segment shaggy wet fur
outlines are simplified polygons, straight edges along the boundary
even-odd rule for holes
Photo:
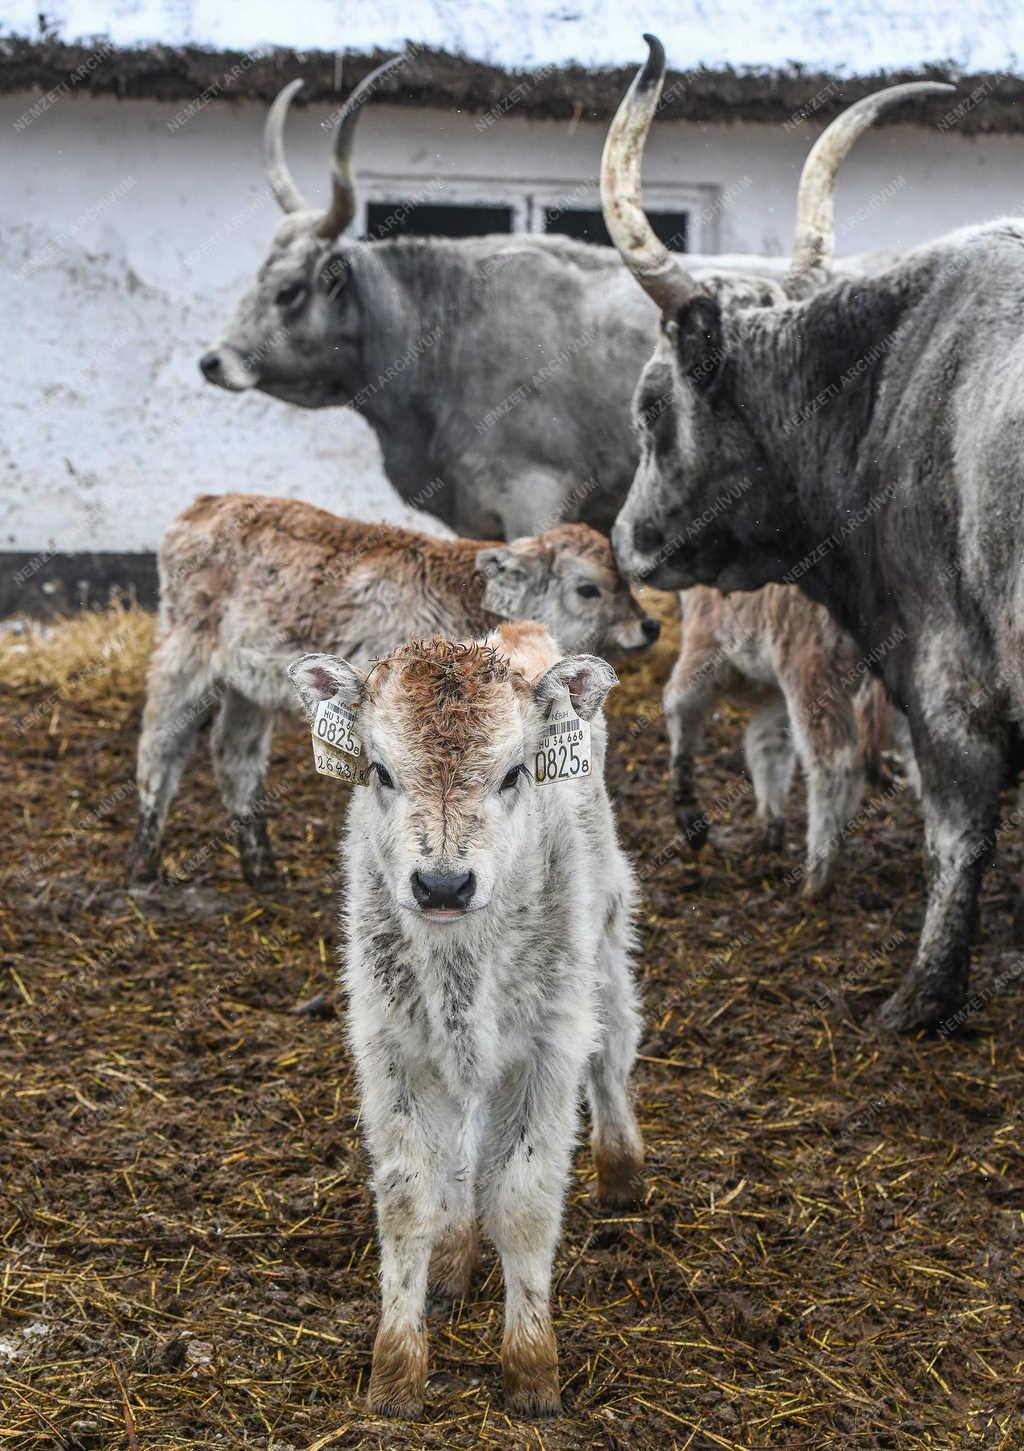
[[[549,1307],[551,1267],[558,1240],[582,1090],[588,1091],[600,1192],[611,1205],[638,1191],[643,1151],[628,1094],[638,1035],[637,1003],[629,961],[634,890],[633,873],[619,846],[603,775],[606,733],[600,707],[615,678],[607,664],[590,656],[561,657],[549,635],[536,625],[511,624],[475,645],[437,639],[405,646],[365,673],[329,656],[304,656],[290,670],[309,714],[328,693],[349,706],[371,769],[368,789],[354,791],[344,838],[347,1020],[362,1091],[362,1115],[372,1166],[381,1250],[382,1309],[370,1388],[370,1409],[385,1415],[418,1415],[423,1403],[424,1314],[431,1269],[449,1294],[465,1294],[475,1258],[478,1222],[499,1251],[507,1302],[502,1360],[508,1410],[542,1416],[559,1410],[557,1354]],[[593,767],[590,777],[546,786],[535,783],[529,770],[549,707],[566,692],[592,731]],[[461,913],[436,921],[409,890],[412,877],[424,873],[471,873],[472,890]]]

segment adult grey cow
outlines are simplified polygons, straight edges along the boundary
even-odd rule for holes
[[[288,173],[282,127],[299,80],[283,88],[266,117],[265,144],[267,175],[285,215],[259,274],[220,341],[203,356],[200,367],[211,382],[232,390],[256,388],[302,407],[351,405],[367,419],[380,441],[386,474],[403,498],[440,517],[463,536],[515,538],[560,520],[579,519],[607,531],[626,493],[638,458],[629,415],[632,384],[646,359],[657,310],[632,284],[613,247],[589,246],[560,238],[492,236],[465,240],[391,238],[368,245],[342,236],[357,211],[350,155],[360,106],[403,57],[396,57],[365,78],[342,107],[335,130],[332,201],[326,213],[309,207]],[[881,109],[927,87],[893,87],[844,111],[818,141],[801,176],[796,247],[805,258],[831,243],[819,235],[823,217],[831,228],[831,196],[836,170],[855,140]],[[782,259],[690,257],[690,266],[729,275],[738,301],[782,301]]]
[[[662,311],[660,337],[636,389],[635,415],[641,434],[641,462],[612,537],[621,567],[661,588],[707,585],[743,591],[794,579],[852,634],[908,716],[922,779],[929,898],[915,962],[881,1013],[882,1024],[900,1029],[955,1025],[965,996],[979,879],[996,837],[999,788],[1019,763],[1024,705],[1024,345],[1019,324],[1024,292],[1024,224],[1011,220],[964,230],[913,252],[877,276],[831,282],[801,300],[804,278],[792,278],[788,306],[740,311],[661,248],[640,205],[640,163],[664,74],[662,47],[649,38],[650,52],[608,132],[602,180],[606,219],[626,263]],[[831,259],[825,250],[814,262],[825,273]],[[731,492],[738,504],[717,507]]]

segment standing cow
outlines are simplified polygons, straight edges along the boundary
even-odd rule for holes
[[[609,131],[602,177],[605,217],[625,261],[661,311],[661,335],[637,387],[641,461],[612,539],[625,570],[664,589],[706,584],[743,591],[794,580],[847,628],[907,714],[921,776],[927,847],[928,901],[915,962],[880,1014],[884,1025],[904,1029],[942,1025],[964,1001],[980,875],[997,836],[998,794],[1019,753],[1024,699],[1024,601],[1020,565],[1024,544],[1024,349],[1018,319],[1024,288],[1024,224],[1011,220],[970,228],[913,252],[879,275],[830,283],[802,301],[803,276],[793,275],[790,306],[740,310],[695,278],[659,244],[640,206],[640,161],[664,74],[664,51],[650,40],[650,52]],[[739,502],[721,508],[695,537],[689,526],[732,492]],[[824,274],[832,259],[826,249],[804,260]],[[653,395],[665,401],[653,421],[639,403]]]

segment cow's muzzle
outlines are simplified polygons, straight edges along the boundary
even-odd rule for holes
[[[246,365],[242,357],[231,348],[217,347],[208,351],[201,356],[199,363],[200,370],[207,381],[231,391],[243,391],[256,387],[257,377]]]

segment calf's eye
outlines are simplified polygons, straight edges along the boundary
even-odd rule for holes
[[[370,768],[376,772],[381,786],[386,789],[393,789],[394,785],[392,778],[386,769],[378,762],[374,762]]]
[[[293,284],[281,288],[276,295],[275,302],[279,307],[286,308],[294,306],[304,298],[307,290],[303,284]]]
[[[510,769],[506,774],[502,781],[499,789],[503,792],[510,790],[515,786],[519,776],[524,770],[524,765],[520,763]]]
[[[599,597],[601,592],[599,587],[591,583],[584,583],[577,586],[577,593],[580,597],[589,599]]]

